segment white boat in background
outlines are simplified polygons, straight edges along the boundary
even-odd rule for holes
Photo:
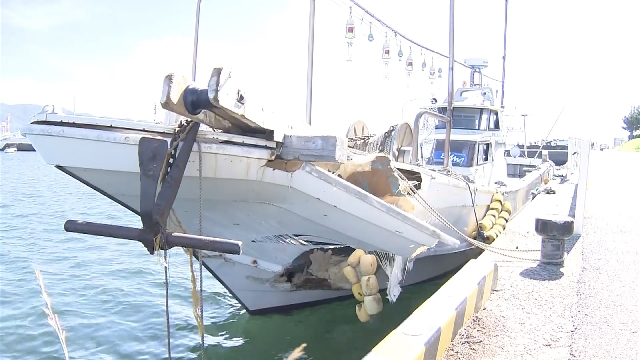
[[[17,148],[15,147],[8,147],[4,149],[4,153],[13,153],[17,152]]]
[[[151,156],[143,142],[155,141],[163,155],[179,134],[192,132],[187,124],[205,124],[217,130],[198,130],[167,226],[172,231],[198,235],[201,225],[204,236],[242,241],[242,255],[232,255],[203,250],[199,253],[207,270],[252,314],[309,306],[351,295],[351,284],[342,271],[353,249],[362,249],[376,255],[380,263],[376,274],[381,288],[387,288],[392,301],[398,296],[400,284],[409,285],[430,279],[460,267],[481,252],[473,243],[481,220],[498,194],[512,209],[512,217],[529,201],[531,190],[542,184],[551,168],[546,162],[522,179],[507,178],[505,155],[506,141],[501,124],[501,108],[494,103],[491,88],[473,86],[457,90],[454,100],[449,167],[443,168],[446,139],[444,125],[446,105],[429,105],[416,115],[414,124],[402,123],[394,125],[384,134],[371,137],[364,123],[358,122],[349,128],[348,137],[281,135],[248,119],[231,108],[217,102],[220,69],[215,69],[208,89],[198,89],[183,78],[172,74],[165,78],[162,107],[191,120],[178,127],[113,119],[78,117],[42,111],[22,131],[30,140],[44,161],[144,219],[143,202],[145,172],[141,170],[143,159]],[[486,66],[474,66],[478,73]],[[179,152],[189,150],[180,144]]]

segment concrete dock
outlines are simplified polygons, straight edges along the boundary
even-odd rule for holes
[[[441,359],[502,359],[640,359],[640,255],[640,245],[635,230],[640,222],[640,154],[611,151],[598,152],[592,151],[590,161],[584,222],[581,235],[575,235],[567,241],[567,255],[563,266],[545,265],[486,252],[478,259],[498,264],[499,277],[496,288],[482,310],[472,317],[460,331]],[[540,194],[516,217],[493,245],[497,247],[540,250],[541,238],[534,231],[535,216],[553,214],[574,215],[577,191],[575,183],[551,181],[556,194]],[[522,258],[539,259],[540,251],[509,253]]]

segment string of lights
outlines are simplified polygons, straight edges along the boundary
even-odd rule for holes
[[[372,43],[377,37],[374,33],[385,37],[382,52],[382,58],[386,66],[391,58],[391,52],[389,40],[392,37],[399,49],[397,55],[401,62],[404,55],[402,48],[402,42],[409,43],[409,54],[406,58],[405,67],[409,76],[413,70],[413,51],[412,46],[418,48],[423,59],[422,66],[422,70],[425,71],[427,67],[425,56],[425,52],[448,60],[448,56],[438,51],[423,45],[403,34],[378,17],[355,0],[331,0],[334,4],[349,12],[346,28],[346,37],[348,41],[349,55],[349,62],[351,55],[351,48],[357,33],[363,33],[365,38]],[[429,77],[433,80],[435,77],[435,70],[432,57],[431,67],[429,70]],[[454,63],[470,70],[471,67],[462,62],[454,59]],[[483,78],[501,83],[502,81],[485,74]],[[442,77],[443,68],[438,68],[438,77]],[[368,33],[366,33],[367,27],[364,19],[369,19]],[[359,21],[359,26],[355,26],[358,19]],[[354,5],[356,9],[352,9]]]

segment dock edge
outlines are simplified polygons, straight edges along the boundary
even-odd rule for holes
[[[482,260],[472,259],[466,264],[433,295],[417,308],[405,321],[392,331],[365,356],[363,360],[419,359],[432,360],[440,359],[459,331],[469,319],[483,308],[491,293],[497,287],[498,273],[498,263]]]

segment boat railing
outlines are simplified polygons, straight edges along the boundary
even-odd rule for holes
[[[422,118],[426,115],[446,123],[450,122],[452,119],[431,109],[427,109],[423,108],[417,114],[414,120],[413,129],[413,138],[411,156],[411,163],[416,164],[418,160],[417,157],[419,142],[419,136],[420,122]]]

